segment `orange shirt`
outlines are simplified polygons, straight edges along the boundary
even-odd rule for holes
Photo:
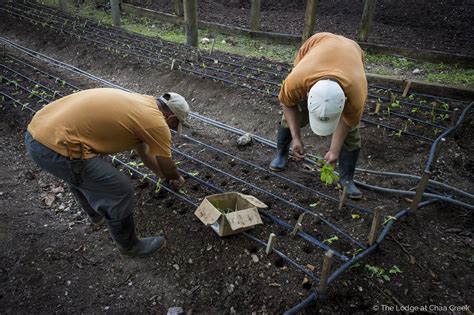
[[[62,98],[47,105],[37,112],[28,126],[28,130],[34,139],[52,150],[66,157],[80,158],[81,145],[83,149],[83,158],[87,159],[100,154],[111,154],[133,149],[140,143],[148,144],[151,154],[156,156],[171,157],[171,134],[163,115],[159,109],[154,97],[108,88],[100,88],[81,91]]]
[[[357,43],[342,36],[329,33],[318,33],[309,38],[301,47],[294,61],[294,67],[283,83],[279,95],[279,101],[286,106],[294,106],[307,99],[307,95],[312,86],[319,80],[324,77],[332,77],[338,81],[345,93],[347,99],[342,116],[345,123],[352,127],[356,126],[360,121],[362,116],[368,92],[367,87],[367,81],[363,65],[364,57],[363,51]]]

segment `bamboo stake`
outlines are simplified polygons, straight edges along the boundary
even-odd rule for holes
[[[292,237],[296,236],[296,235],[302,228],[302,221],[304,217],[305,213],[302,213],[299,217],[296,223],[294,228],[290,234]]]
[[[324,293],[327,287],[327,280],[329,276],[330,271],[333,259],[334,252],[332,250],[328,250],[325,254],[323,258],[323,264],[320,278],[319,289],[320,293]]]
[[[341,193],[339,205],[338,209],[341,210],[344,204],[344,202],[347,192],[347,185],[345,186],[343,186],[342,195]]]
[[[215,38],[214,38],[210,41],[212,41],[211,46],[209,53],[209,55],[211,55],[213,51],[215,44]]]
[[[383,208],[384,207],[379,206],[374,209],[373,218],[370,233],[369,231],[368,242],[369,246],[372,246],[375,242],[376,239],[380,228],[381,222],[381,212]]]
[[[273,233],[272,232],[269,236],[269,238],[267,244],[266,249],[265,251],[267,255],[271,253],[273,250],[274,243],[276,238],[276,235]]]
[[[259,31],[260,27],[261,1],[262,0],[251,0],[251,5],[250,24],[250,30],[253,31]]]
[[[407,95],[412,82],[411,80],[408,80],[405,86],[404,90],[402,94],[403,97],[406,97]]]

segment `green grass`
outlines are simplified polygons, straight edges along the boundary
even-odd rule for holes
[[[455,65],[437,64],[418,61],[398,56],[388,55],[374,55],[366,54],[366,60],[367,72],[416,80],[474,87],[474,69],[465,69]],[[259,58],[263,57],[268,59],[292,64],[298,49],[299,45],[291,45],[277,44],[267,40],[256,40],[246,36],[217,34],[206,29],[199,29],[199,39],[206,37],[215,39],[214,50],[240,55]],[[171,42],[184,43],[185,39],[184,27],[170,23],[166,23],[155,19],[127,14],[123,14],[121,19],[122,27],[128,31],[152,37],[158,37]],[[101,10],[97,10],[89,0],[85,4],[78,7],[69,4],[69,11],[74,14],[93,19],[107,25],[112,25],[111,13]],[[211,44],[204,45],[200,43],[200,48],[204,53],[209,52]],[[43,3],[48,5],[57,6],[58,0],[44,0]],[[414,75],[413,70],[420,69],[421,73]]]

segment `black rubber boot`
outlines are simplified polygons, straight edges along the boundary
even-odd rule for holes
[[[165,246],[166,241],[164,237],[159,237],[137,238],[132,215],[131,215],[123,219],[107,221],[107,227],[112,237],[116,243],[120,253],[123,255],[134,257],[143,257],[151,255]]]
[[[275,157],[270,164],[270,169],[273,171],[281,171],[285,168],[290,148],[290,144],[292,140],[292,136],[289,128],[284,128],[280,126],[278,130],[277,139],[277,153]]]
[[[338,161],[339,165],[338,169],[340,175],[340,179],[339,183],[344,187],[346,187],[346,196],[352,199],[362,199],[362,194],[356,186],[353,181],[354,173],[360,150],[360,148],[350,152],[343,147],[341,150]]]

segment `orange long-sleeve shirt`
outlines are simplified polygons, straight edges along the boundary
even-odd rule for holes
[[[279,100],[283,105],[290,106],[294,106],[307,99],[307,95],[312,86],[319,80],[325,77],[330,77],[336,79],[343,89],[347,99],[342,115],[344,122],[349,126],[354,127],[360,122],[364,108],[368,93],[367,86],[367,81],[364,69],[364,54],[359,45],[355,42],[342,36],[329,33],[318,33],[309,38],[301,47],[294,61],[294,67],[283,83],[279,95]]]
[[[155,97],[108,88],[100,88],[81,91],[64,97],[49,104],[36,113],[28,127],[33,138],[52,150],[66,157],[80,158],[81,145],[83,149],[83,158],[87,159],[100,154],[111,154],[133,149],[140,143],[147,143],[150,149],[150,154],[167,157],[171,157],[171,134],[162,113],[157,106]]]

